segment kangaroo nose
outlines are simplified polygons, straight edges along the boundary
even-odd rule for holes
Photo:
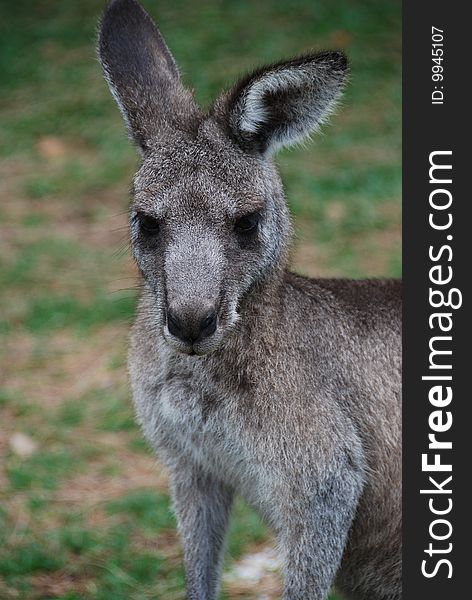
[[[202,312],[186,310],[178,311],[175,309],[169,308],[167,312],[167,325],[170,333],[183,341],[191,343],[202,340],[210,336],[215,332],[217,325],[217,314],[214,308],[208,309]]]

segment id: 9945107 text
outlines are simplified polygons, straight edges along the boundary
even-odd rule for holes
[[[443,65],[444,55],[444,30],[434,26],[433,25],[431,34],[432,36],[432,75],[433,89],[431,97],[431,101],[433,105],[442,105],[444,102],[444,88],[443,84],[444,78],[444,69]]]

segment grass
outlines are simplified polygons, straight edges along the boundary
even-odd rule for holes
[[[95,0],[38,0],[0,3],[0,337],[0,423],[0,597],[7,599],[118,600],[183,599],[185,594],[181,551],[169,502],[166,474],[160,469],[134,423],[125,370],[127,332],[134,310],[138,280],[127,251],[126,220],[129,181],[137,162],[94,55],[94,37],[100,6]],[[149,0],[146,4],[160,25],[181,66],[186,83],[196,89],[198,98],[205,106],[240,74],[257,65],[312,48],[345,47],[352,63],[352,77],[340,112],[310,146],[282,153],[278,159],[296,225],[295,266],[309,275],[364,276],[400,275],[400,47],[401,31],[399,6],[387,0],[320,0],[273,0],[263,3],[223,0],[159,0],[156,6]],[[272,545],[270,534],[254,512],[238,501],[229,539],[227,569],[248,554]],[[264,591],[269,599],[280,597],[280,580],[272,573],[256,590],[243,582],[225,581],[223,598],[252,599]]]

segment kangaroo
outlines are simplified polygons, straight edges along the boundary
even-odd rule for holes
[[[130,343],[129,369],[136,414],[143,432],[170,473],[171,491],[183,547],[189,600],[214,600],[218,596],[227,525],[235,492],[255,507],[276,535],[284,569],[284,600],[324,600],[333,586],[352,600],[396,600],[401,598],[401,283],[393,280],[308,279],[288,271],[291,222],[280,177],[272,158],[277,149],[300,141],[317,128],[333,110],[346,80],[349,65],[341,52],[313,53],[262,68],[243,78],[203,113],[182,83],[176,63],[153,21],[136,0],[115,0],[107,5],[101,22],[98,51],[106,79],[143,160],[133,182],[130,227],[133,254],[142,276],[143,288]]]

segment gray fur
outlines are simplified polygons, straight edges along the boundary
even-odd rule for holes
[[[278,146],[296,141],[317,127],[339,95],[348,65],[340,53],[323,53],[258,70],[220,98],[208,113],[203,115],[181,83],[175,63],[153,23],[135,0],[114,0],[104,14],[99,44],[100,57],[108,81],[143,154],[143,164],[134,178],[131,226],[133,252],[143,276],[143,291],[132,335],[129,365],[136,414],[144,433],[170,471],[173,498],[184,548],[189,600],[213,600],[217,597],[225,535],[234,492],[256,508],[275,531],[285,565],[285,600],[324,600],[334,582],[352,600],[398,600],[401,596],[400,567],[401,523],[400,344],[401,290],[398,281],[309,280],[287,271],[291,225],[280,178],[270,156]],[[178,338],[169,331],[168,314],[170,305],[182,323],[198,323],[209,307],[217,312],[217,331],[202,338]],[[255,103],[246,114],[248,93]],[[251,215],[256,227],[248,227],[246,215]],[[284,72],[274,85],[274,73]]]

